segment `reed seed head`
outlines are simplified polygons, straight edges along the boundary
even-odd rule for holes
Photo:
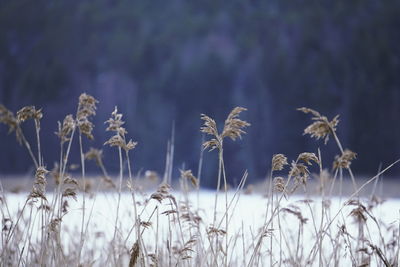
[[[307,127],[306,127],[304,131],[304,135],[308,134],[312,137],[318,139],[316,140],[323,139],[324,139],[325,145],[329,140],[329,135],[335,132],[336,132],[336,128],[339,122],[339,115],[335,116],[331,121],[328,120],[326,116],[323,116],[318,112],[312,109],[303,107],[302,108],[298,108],[298,110],[306,114],[310,113],[314,116],[311,118],[314,122]]]
[[[108,145],[107,144],[111,147],[119,147],[123,148],[125,142],[124,142],[123,138],[119,135],[118,134],[113,136],[110,139],[104,143],[104,145]]]
[[[98,102],[94,97],[85,93],[84,93],[80,95],[79,100],[78,106],[77,117],[78,121],[84,118],[88,118],[92,116],[96,115],[96,109],[97,109],[96,105]]]
[[[156,254],[152,253],[151,253],[147,255],[149,258],[151,262],[150,266],[153,267],[159,266],[158,265],[158,260]]]
[[[355,206],[356,206],[350,213],[349,215],[353,216],[357,223],[365,223],[367,219],[366,213],[367,215],[368,213],[367,208],[358,200],[351,200],[347,202],[346,205]]]
[[[130,251],[130,256],[129,267],[133,267],[137,265],[136,264],[138,260],[140,252],[140,249],[138,241],[136,241]]]
[[[283,169],[285,165],[288,165],[287,159],[285,155],[283,154],[274,154],[272,158],[272,171],[279,171]]]
[[[65,180],[63,181],[65,185],[79,186],[78,185],[78,184],[77,180],[68,175],[65,175],[67,176],[63,179]]]
[[[161,213],[163,215],[169,216],[169,215],[178,213],[178,211],[174,209],[170,209],[172,210],[167,210]]]
[[[58,227],[59,229],[60,222],[63,220],[60,218],[55,218],[51,220],[49,226],[49,230],[52,232],[57,232],[59,231]]]
[[[68,188],[64,189],[64,190],[62,194],[63,197],[71,197],[76,201],[77,201],[76,192],[76,188]]]
[[[209,152],[212,151],[217,148],[220,149],[221,149],[221,142],[217,139],[213,138],[209,140],[204,142],[203,144],[203,148],[205,149],[209,149]]]
[[[313,161],[318,164],[319,164],[319,161],[317,157],[314,153],[306,152],[302,152],[304,153],[299,154],[297,161],[303,161],[308,165],[312,165],[312,161]]]
[[[303,216],[299,209],[297,208],[298,209],[290,208],[282,208],[281,210],[284,212],[286,212],[295,216],[299,220],[301,224],[306,224],[308,220],[308,218],[303,217]]]
[[[222,138],[228,137],[232,139],[234,142],[237,138],[241,139],[241,135],[246,133],[243,129],[251,124],[247,122],[240,119],[239,120],[239,116],[242,111],[246,111],[248,109],[241,107],[235,107],[228,116],[226,120],[225,119],[225,123],[223,131],[221,135]]]
[[[86,136],[89,140],[93,140],[94,138],[93,134],[92,133],[94,126],[92,122],[91,122],[86,118],[82,118],[84,119],[78,120],[78,125],[80,132]]]
[[[133,142],[131,139],[127,144],[126,142],[123,137],[122,138],[119,134],[115,134],[117,135],[112,136],[109,140],[104,143],[104,145],[108,145],[107,144],[111,147],[119,147],[127,151],[131,150],[135,148],[137,144],[137,142]]]
[[[27,106],[25,107],[24,107],[17,112],[17,119],[19,122],[23,122],[29,119],[33,119],[37,121],[39,121],[43,116],[41,109],[37,110],[36,109],[34,106]]]
[[[125,136],[127,133],[126,129],[123,127],[121,126],[125,124],[125,123],[122,119],[123,114],[118,113],[118,110],[116,106],[114,110],[111,114],[111,116],[105,123],[109,124],[108,125],[108,128],[107,126],[106,131],[112,131],[117,133],[122,136]]]
[[[160,184],[157,190],[157,192],[153,193],[150,197],[150,199],[154,199],[160,202],[161,203],[163,199],[170,198],[173,202],[174,200],[170,194],[171,185],[170,187],[170,185],[166,183],[161,183],[163,184]]]
[[[239,119],[240,112],[248,110],[242,107],[235,107],[230,113],[225,121],[224,128],[221,134],[219,134],[216,122],[210,117],[204,114],[201,114],[201,118],[204,122],[203,126],[200,129],[200,131],[214,137],[208,140],[203,143],[203,148],[211,151],[217,148],[220,150],[222,149],[223,139],[226,137],[230,137],[234,142],[237,138],[241,139],[241,135],[247,133],[242,129],[251,125],[245,121]]]
[[[200,128],[201,132],[217,137],[219,135],[218,132],[216,122],[210,117],[204,114],[201,114],[201,120],[205,121],[204,122],[204,126]]]
[[[8,126],[9,128],[8,134],[9,132],[9,134],[15,130],[17,142],[21,145],[22,145],[22,135],[19,127],[19,123],[13,112],[12,112],[5,107],[4,105],[0,104],[0,123],[2,123]]]
[[[31,192],[28,197],[30,199],[39,199],[39,198],[44,200],[47,201],[47,198],[45,196],[44,192],[43,192],[37,188],[33,187]]]
[[[109,140],[104,143],[104,145],[108,144],[108,145],[116,147],[119,147],[123,149],[127,152],[133,149],[137,146],[137,142],[133,142],[131,139],[127,144],[126,141],[125,136],[127,133],[126,129],[121,126],[126,122],[122,121],[122,114],[119,114],[116,106],[114,110],[111,114],[111,117],[105,123],[109,124],[106,130],[106,131],[110,131],[115,132],[115,135],[110,138]]]
[[[148,221],[140,221],[140,226],[147,229],[148,228],[152,226],[152,222]]]
[[[47,173],[49,173],[50,172],[43,167],[41,166],[37,168],[35,175],[35,181],[31,192],[28,198],[31,199],[31,198],[35,199],[40,198],[44,200],[47,200],[45,196],[45,187],[47,183],[46,178]]]
[[[200,129],[200,131],[214,137],[209,140],[204,142],[203,144],[203,148],[205,149],[209,149],[209,151],[211,151],[217,148],[220,149],[222,148],[222,140],[219,135],[216,123],[213,119],[208,116],[204,114],[201,114],[201,120],[205,121],[204,122],[204,124]]]
[[[84,158],[88,160],[95,160],[96,164],[100,166],[102,161],[103,153],[104,152],[100,149],[96,149],[92,147],[91,147],[88,152],[85,153]]]
[[[273,181],[274,185],[274,190],[278,192],[284,192],[285,190],[286,182],[285,184],[285,179],[282,177],[275,177]]]
[[[0,104],[0,123],[2,123],[8,126],[9,128],[9,133],[17,129],[18,123],[17,119],[16,118],[13,113],[4,106],[5,105]]]
[[[346,149],[342,152],[344,153],[340,156],[336,156],[334,161],[333,166],[334,169],[343,168],[349,168],[352,162],[357,156],[357,154],[348,149]]]
[[[189,180],[192,184],[193,186],[197,187],[198,185],[198,179],[193,175],[191,170],[180,170],[181,178]]]
[[[307,166],[302,163],[300,163],[292,162],[291,167],[291,171],[290,169],[289,175],[293,177],[296,181],[305,185],[309,177],[310,173],[307,167]]]
[[[93,123],[88,119],[96,114],[96,109],[97,109],[96,105],[98,102],[94,97],[89,95],[85,93],[84,93],[80,95],[79,100],[78,108],[76,118],[77,116],[77,125],[81,133],[85,135],[90,140],[94,139],[92,132],[94,127]]]
[[[129,140],[129,142],[125,144],[125,146],[123,147],[125,151],[128,151],[134,149],[137,145],[139,143],[135,142],[131,141],[133,140]]]
[[[58,131],[54,133],[60,138],[62,143],[64,143],[70,140],[70,136],[76,125],[75,120],[74,120],[72,115],[70,114],[64,118],[62,125],[59,121],[58,124]]]
[[[225,230],[216,228],[212,226],[209,226],[208,231],[207,229],[207,234],[210,235],[222,235],[220,236],[226,235],[226,231]]]
[[[45,177],[48,172],[49,174],[49,171],[44,168],[45,167],[41,167],[43,166],[37,168],[35,176],[35,184],[37,185],[44,186],[48,183],[47,182]]]
[[[62,206],[62,211],[63,213],[67,213],[68,211],[69,204],[67,200],[64,200]]]

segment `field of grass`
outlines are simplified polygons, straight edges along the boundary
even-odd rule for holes
[[[331,139],[337,144],[339,154],[335,159],[332,173],[324,168],[320,153],[302,152],[290,163],[284,154],[275,154],[271,160],[270,173],[262,186],[253,187],[247,184],[248,172],[244,172],[237,188],[228,189],[224,158],[224,138],[241,139],[250,124],[238,117],[246,109],[239,107],[232,110],[221,129],[211,117],[201,114],[203,125],[200,130],[211,138],[204,140],[204,149],[218,154],[217,187],[215,191],[200,190],[202,158],[195,176],[191,170],[181,170],[181,178],[172,186],[172,148],[167,156],[167,166],[164,176],[158,179],[155,174],[147,173],[145,178],[132,176],[130,152],[138,144],[128,138],[121,115],[116,108],[107,123],[111,136],[105,144],[117,148],[121,170],[116,180],[110,177],[103,163],[101,149],[85,148],[85,138],[93,139],[91,118],[95,115],[97,101],[91,96],[82,93],[75,116],[67,115],[59,127],[57,134],[60,139],[60,160],[52,170],[48,171],[42,161],[40,131],[42,112],[34,107],[24,107],[15,114],[0,104],[0,122],[9,126],[11,132],[15,132],[17,141],[27,149],[36,168],[33,185],[28,192],[11,193],[1,185],[0,208],[2,217],[1,254],[1,266],[257,266],[398,266],[400,255],[400,199],[384,200],[382,194],[382,175],[398,162],[383,167],[378,174],[360,183],[351,170],[351,163],[357,154],[343,147],[336,132],[339,121],[337,116],[331,120],[311,109],[303,108],[299,110],[312,116],[312,124],[305,128],[304,133],[327,142]],[[78,180],[68,174],[71,145],[74,138],[78,138],[81,158],[80,165],[81,174]],[[103,177],[94,180],[86,175],[84,163],[94,159]],[[33,121],[36,132],[36,140],[27,140],[20,125],[27,121]],[[313,164],[319,171],[314,178],[314,189],[310,190],[310,170]],[[146,179],[157,185],[154,190],[141,188]],[[349,177],[349,182],[344,181],[345,176]],[[51,179],[53,186],[47,186]]]

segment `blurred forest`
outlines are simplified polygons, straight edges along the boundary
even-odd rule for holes
[[[200,114],[204,113],[216,119],[220,126],[231,109],[237,105],[249,108],[241,117],[252,124],[242,141],[227,142],[225,152],[228,177],[235,183],[248,168],[251,181],[264,177],[270,167],[271,156],[276,153],[285,153],[293,160],[298,153],[305,151],[315,152],[321,147],[325,167],[331,168],[331,160],[339,152],[333,141],[325,145],[301,134],[309,122],[309,117],[296,111],[297,107],[305,106],[316,109],[330,118],[340,113],[339,134],[344,146],[359,154],[353,165],[358,174],[376,174],[380,163],[388,164],[400,157],[400,1],[351,0],[297,1],[270,0],[266,1],[193,1],[71,0],[12,0],[0,2],[0,102],[15,112],[25,104],[43,108],[42,132],[44,160],[50,169],[59,156],[58,138],[53,134],[57,129],[57,121],[76,111],[78,96],[83,92],[94,95],[100,102],[95,122],[95,140],[85,142],[85,148],[101,147],[111,134],[104,132],[106,126],[102,123],[107,120],[116,105],[124,115],[128,136],[140,143],[133,153],[134,171],[156,170],[161,173],[164,169],[167,143],[175,126],[175,174],[179,168],[190,168],[196,172],[201,149]],[[32,168],[27,152],[17,144],[13,135],[7,135],[7,128],[0,124],[0,173],[23,173]],[[206,186],[214,183],[217,165],[215,152],[205,152],[203,176]],[[110,171],[117,171],[118,163],[115,149],[105,148],[105,162]],[[34,141],[33,127],[26,125],[29,138]],[[74,144],[73,157],[78,164],[78,145]]]

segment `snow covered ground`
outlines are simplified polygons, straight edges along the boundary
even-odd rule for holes
[[[400,213],[400,199],[389,199],[373,207],[367,207],[372,202],[366,199],[360,199],[361,206],[356,203],[348,203],[346,198],[334,197],[324,201],[319,197],[291,196],[287,199],[281,198],[278,216],[265,227],[264,237],[260,239],[260,232],[266,222],[270,220],[271,208],[267,208],[268,199],[258,194],[247,195],[230,192],[228,196],[229,208],[229,222],[226,236],[229,241],[230,265],[235,266],[251,265],[268,266],[272,262],[293,267],[293,260],[298,259],[298,265],[306,264],[318,266],[321,258],[324,266],[333,266],[338,262],[343,266],[349,266],[356,261],[363,261],[357,250],[368,250],[365,254],[374,266],[382,263],[373,249],[374,245],[394,260],[398,246],[398,233]],[[183,247],[190,238],[195,238],[197,243],[187,254],[192,258],[188,265],[202,262],[196,252],[200,250],[204,253],[212,240],[207,232],[213,223],[215,191],[202,191],[198,194],[193,192],[186,195],[176,192],[171,192],[174,196],[179,210],[173,212],[175,204],[171,199],[164,199],[161,203],[155,199],[151,199],[151,192],[137,196],[137,206],[141,221],[148,223],[143,230],[143,239],[148,253],[163,249],[166,242],[178,248]],[[95,261],[100,262],[114,235],[117,211],[118,193],[98,193],[94,195],[86,194],[85,215],[85,226],[87,230],[84,249]],[[77,201],[70,199],[68,211],[62,219],[62,239],[66,252],[76,249],[82,222],[82,195],[78,195]],[[136,239],[136,234],[133,230],[134,222],[134,208],[132,194],[125,192],[121,196],[116,235],[121,239],[126,248],[131,248]],[[6,204],[1,204],[2,218],[10,218],[15,222],[19,210],[24,206],[27,194],[9,194],[5,195]],[[35,234],[41,232],[38,226],[40,210],[30,206],[25,209],[22,221],[34,218],[35,222],[30,231],[33,239],[38,238]],[[217,221],[214,227],[225,231],[225,195],[221,192],[218,196]],[[356,218],[363,220],[362,215],[367,221],[361,228]],[[261,244],[259,253],[252,255],[260,240]],[[323,247],[321,256],[317,247]],[[51,203],[52,198],[50,193],[47,200]],[[274,202],[275,207],[279,199],[278,195]],[[361,233],[365,240],[358,240]],[[273,256],[271,261],[271,243]],[[394,248],[389,247],[391,241]]]

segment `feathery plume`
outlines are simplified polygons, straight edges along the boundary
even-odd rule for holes
[[[130,139],[128,143],[126,143],[124,147],[123,147],[125,151],[128,151],[134,149],[137,145],[138,143],[133,141]]]
[[[232,139],[234,142],[237,138],[241,139],[241,135],[247,133],[242,129],[251,125],[248,122],[241,120],[238,118],[240,114],[242,111],[246,111],[248,109],[241,107],[235,107],[228,116],[226,120],[225,119],[225,123],[223,131],[221,135],[222,138],[228,137]]]
[[[368,214],[367,208],[359,201],[357,200],[351,200],[347,202],[346,205],[352,206],[356,206],[350,213],[349,215],[353,216],[356,221],[360,223],[362,223],[366,222],[367,218],[366,214]]]
[[[273,181],[274,185],[274,190],[280,192],[284,192],[285,190],[285,181],[283,177],[275,177]]]
[[[88,152],[85,153],[84,158],[88,160],[95,160],[95,161],[97,165],[101,165],[101,163],[103,155],[103,151],[100,149],[96,149],[92,147],[91,147]]]
[[[318,164],[319,164],[319,161],[317,157],[314,153],[306,152],[302,152],[304,153],[299,154],[297,162],[298,161],[303,161],[308,165],[312,165],[311,161],[313,161]]]
[[[27,106],[25,107],[24,107],[17,112],[17,119],[19,122],[23,122],[29,119],[34,119],[35,121],[39,121],[43,116],[41,109],[37,110],[36,109],[34,106]]]
[[[118,134],[115,135],[109,138],[109,140],[104,143],[104,145],[108,145],[107,144],[111,147],[119,147],[123,148],[125,143],[122,137]]]
[[[0,123],[2,123],[8,126],[9,128],[9,133],[10,133],[17,129],[18,125],[18,123],[17,119],[11,111],[7,109],[4,105],[0,104]]]
[[[94,97],[89,95],[85,93],[84,93],[80,95],[79,100],[78,108],[76,118],[77,116],[77,125],[81,133],[85,135],[90,140],[94,139],[92,132],[94,127],[93,123],[88,119],[96,114],[96,109],[97,109],[96,105],[98,102]]]
[[[190,180],[193,186],[197,187],[198,185],[198,180],[193,174],[191,170],[180,170],[180,172],[181,178],[185,179]]]
[[[207,134],[215,137],[203,143],[203,148],[205,149],[209,149],[209,151],[211,151],[217,148],[221,150],[222,144],[222,140],[219,135],[216,123],[213,119],[208,116],[204,114],[201,114],[201,118],[204,122],[204,126],[200,128],[200,131]]]
[[[272,158],[272,171],[279,171],[283,169],[285,165],[288,165],[287,159],[284,154],[274,154]]]
[[[85,93],[82,93],[79,97],[79,101],[77,115],[78,120],[79,120],[86,117],[87,118],[96,115],[96,109],[97,109],[96,105],[98,102],[94,97]]]
[[[111,114],[111,116],[105,123],[109,124],[106,130],[106,131],[110,131],[115,132],[115,135],[110,138],[109,140],[104,143],[104,145],[109,145],[112,147],[119,147],[125,150],[125,151],[129,151],[133,149],[137,146],[137,142],[133,142],[132,140],[129,140],[127,144],[126,141],[125,136],[127,133],[126,129],[121,126],[125,123],[122,119],[122,114],[118,113],[118,110],[116,106],[114,110]]]
[[[64,118],[62,125],[59,121],[58,124],[58,131],[54,133],[60,138],[62,143],[64,143],[70,140],[70,136],[75,127],[76,124],[71,113]]]
[[[225,230],[216,228],[212,226],[209,226],[207,230],[207,234],[210,235],[226,235],[226,231]]]
[[[136,264],[139,257],[140,251],[140,249],[138,241],[136,241],[130,251],[130,256],[129,267],[134,267]]]
[[[293,215],[296,217],[297,217],[301,224],[306,224],[308,220],[308,218],[304,218],[299,208],[295,207],[291,208],[282,208],[281,211],[283,211]]]
[[[63,197],[71,197],[76,201],[77,201],[76,192],[76,188],[68,188],[64,189],[64,190],[62,194]]]
[[[318,112],[312,109],[303,107],[296,109],[306,114],[310,113],[314,116],[311,118],[314,122],[307,127],[304,131],[304,135],[308,134],[312,137],[317,139],[324,139],[325,145],[329,140],[329,135],[336,131],[336,128],[339,122],[339,115],[336,115],[330,122],[326,116],[323,116]]]
[[[116,106],[114,110],[111,114],[111,117],[104,123],[108,123],[108,128],[107,126],[106,131],[112,131],[117,133],[122,136],[126,136],[124,135],[128,133],[124,127],[121,126],[125,124],[125,123],[122,119],[123,114],[118,113],[118,110]]]
[[[37,168],[35,176],[35,181],[31,192],[29,196],[29,198],[33,198],[35,199],[40,198],[44,200],[47,200],[45,196],[45,187],[47,183],[45,175],[50,172],[44,168],[43,166]]]
[[[289,173],[290,176],[294,177],[294,179],[298,182],[296,183],[301,183],[304,185],[305,185],[309,177],[310,173],[307,167],[307,166],[302,163],[300,163],[292,162],[291,167],[291,169]]]
[[[78,186],[78,184],[77,180],[73,178],[68,175],[66,175],[66,177],[64,179],[64,185],[67,185]]]
[[[60,222],[63,220],[60,218],[55,218],[51,220],[49,226],[49,230],[52,232],[57,232],[59,231],[58,226],[59,228]]]
[[[241,107],[235,107],[230,113],[225,121],[224,127],[221,134],[219,134],[215,120],[205,114],[201,114],[201,118],[204,122],[204,125],[200,129],[200,131],[214,137],[208,140],[203,143],[203,148],[211,151],[217,148],[220,150],[222,149],[222,145],[224,137],[230,137],[234,142],[237,138],[241,138],[242,134],[247,133],[242,129],[251,125],[248,122],[241,120],[238,118],[241,112],[248,109]]]
[[[342,152],[344,153],[340,156],[337,155],[333,163],[333,167],[334,169],[343,168],[349,168],[353,160],[356,158],[357,154],[348,149],[346,149]]]
[[[4,105],[0,104],[0,123],[2,123],[8,126],[9,128],[8,134],[9,132],[9,134],[15,131],[17,141],[21,146],[23,142],[23,136],[21,130],[19,126],[19,123],[13,112],[7,109]]]

